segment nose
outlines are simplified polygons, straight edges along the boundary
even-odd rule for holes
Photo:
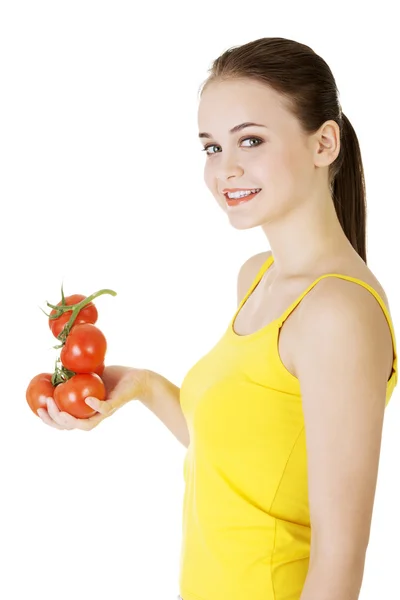
[[[217,169],[218,172],[217,175],[220,181],[228,181],[232,178],[239,178],[243,175],[244,171],[234,156],[228,157],[228,156],[221,160],[220,159]]]

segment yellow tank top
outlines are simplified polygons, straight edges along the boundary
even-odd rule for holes
[[[235,333],[233,327],[236,316],[274,259],[272,255],[263,265],[219,342],[188,371],[182,383],[180,394],[181,405],[190,433],[190,443],[184,461],[185,493],[183,503],[182,543],[180,565],[180,594],[183,600],[299,600],[309,566],[311,530],[308,499],[305,431],[299,382],[284,366],[278,353],[278,332],[284,321],[309,291],[324,277],[333,276],[359,283],[373,294],[384,311],[392,334],[394,353],[393,371],[387,386],[387,404],[397,383],[397,354],[394,330],[387,308],[378,293],[362,280],[340,274],[326,274],[318,277],[280,317],[254,333],[242,336]]]

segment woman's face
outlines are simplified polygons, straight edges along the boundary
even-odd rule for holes
[[[264,84],[250,80],[237,80],[233,81],[214,82],[204,89],[199,105],[198,120],[201,144],[206,148],[204,180],[220,206],[228,215],[233,226],[241,230],[265,224],[283,216],[289,211],[293,211],[306,199],[312,187],[314,173],[313,150],[310,137],[302,132],[298,121],[284,106],[279,94]],[[235,206],[229,206],[223,192],[225,188],[262,189],[253,199]],[[249,122],[256,123],[260,126],[253,125],[230,133],[231,128]]]

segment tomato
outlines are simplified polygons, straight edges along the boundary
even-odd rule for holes
[[[104,361],[107,348],[107,342],[103,333],[93,324],[86,323],[73,326],[60,353],[61,364],[67,369],[77,373],[93,373]]]
[[[101,377],[103,374],[105,367],[104,361],[101,365],[94,370],[94,373],[98,374]]]
[[[47,406],[46,397],[53,397],[55,389],[51,382],[52,374],[48,373],[42,373],[35,376],[30,382],[26,391],[26,399],[29,406],[36,416],[40,416],[36,413],[38,408],[45,408],[47,411]]]
[[[94,373],[86,373],[84,374],[78,374],[70,378],[67,382],[57,385],[54,392],[54,400],[59,410],[64,411],[77,418],[88,418],[98,413],[84,402],[86,397],[93,396],[100,400],[106,400],[106,389],[100,377]]]
[[[86,323],[90,323],[93,324],[97,322],[98,316],[98,312],[96,306],[91,302],[80,310],[76,319],[74,325]],[[65,325],[69,320],[72,314],[72,310],[64,312],[58,319],[49,319],[49,326],[54,336],[57,338]],[[67,306],[79,303],[87,297],[79,294],[75,294],[64,298]],[[56,310],[54,308],[49,315],[56,315]],[[61,305],[63,302],[59,302],[57,306]]]

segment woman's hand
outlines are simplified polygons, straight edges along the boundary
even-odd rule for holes
[[[102,401],[92,397],[88,397],[85,401],[88,405],[99,413],[92,417],[85,419],[76,418],[65,412],[59,411],[53,399],[48,397],[47,401],[47,411],[44,409],[38,409],[38,414],[44,423],[57,429],[80,429],[86,431],[90,431],[106,418],[112,415],[119,408],[131,400],[146,397],[148,381],[147,370],[114,365],[105,368],[101,377],[105,385],[107,394],[106,400]]]

